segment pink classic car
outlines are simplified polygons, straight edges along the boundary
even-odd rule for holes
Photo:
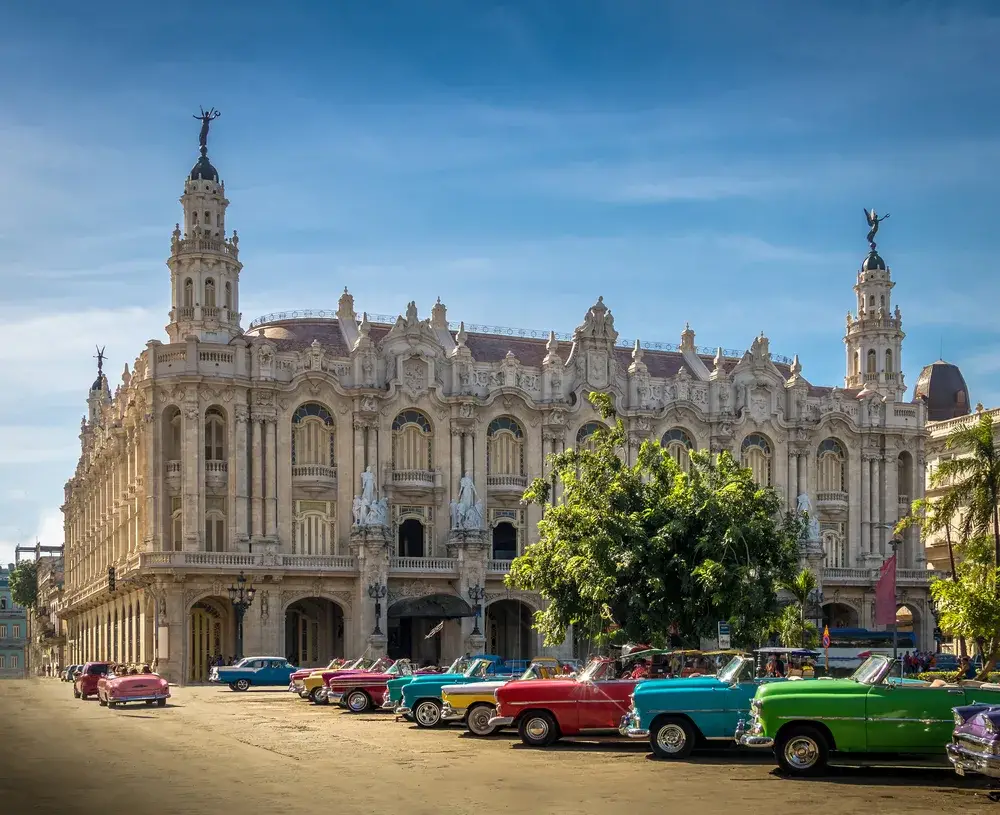
[[[143,673],[115,675],[110,673],[100,679],[97,686],[97,694],[100,705],[113,709],[120,705],[131,703],[143,702],[148,706],[155,704],[160,707],[164,707],[170,695],[167,681],[151,671]]]

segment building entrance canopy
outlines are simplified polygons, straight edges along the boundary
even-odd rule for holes
[[[399,617],[447,619],[455,619],[474,616],[475,612],[463,599],[454,595],[438,594],[415,598],[404,598],[390,606],[387,613],[390,618]]]

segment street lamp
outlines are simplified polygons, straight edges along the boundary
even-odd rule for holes
[[[236,659],[243,659],[243,622],[246,612],[253,603],[256,591],[252,584],[248,585],[248,579],[241,570],[234,584],[228,588],[228,594],[237,616],[237,630]]]
[[[485,588],[478,584],[468,589],[468,595],[471,601],[476,604],[475,607],[474,628],[472,632],[473,635],[482,635],[479,626],[479,621],[481,614],[481,602],[484,598],[486,593]]]
[[[901,682],[904,674],[904,668],[898,657],[898,607],[895,595],[893,599],[896,611],[893,617],[893,659],[899,664],[900,676]],[[893,583],[894,587],[898,584],[898,549],[903,545],[903,541],[899,537],[895,537],[889,541],[893,554],[893,564],[894,568]]]
[[[383,635],[380,628],[381,606],[381,600],[387,596],[387,586],[383,584],[370,584],[368,588],[368,596],[375,601],[375,615],[376,617],[373,635]]]

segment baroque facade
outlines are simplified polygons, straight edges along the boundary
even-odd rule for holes
[[[631,458],[645,439],[660,439],[682,464],[692,449],[728,450],[786,496],[789,509],[808,508],[812,531],[801,552],[822,578],[824,612],[833,624],[873,625],[874,579],[888,553],[891,525],[923,491],[925,406],[903,400],[901,314],[890,301],[891,273],[873,248],[856,277],[857,313],[847,315],[845,387],[818,387],[805,380],[799,361],[774,357],[763,334],[744,352],[699,348],[689,327],[675,346],[622,339],[601,297],[570,336],[453,324],[440,298],[424,318],[413,301],[399,317],[360,313],[346,287],[335,310],[271,314],[241,329],[239,238],[226,232],[226,191],[204,148],[180,197],[185,222],[174,229],[169,259],[171,304],[166,343],[150,340],[112,392],[100,363],[81,428],[81,458],[65,489],[65,603],[69,662],[97,658],[150,663],[174,682],[200,681],[212,656],[234,654],[236,625],[227,589],[242,570],[258,590],[244,621],[244,652],[286,655],[302,665],[369,650],[440,662],[468,650],[525,658],[543,650],[529,623],[542,598],[503,587],[511,560],[535,539],[541,509],[519,503],[524,487],[536,476],[549,477],[547,455],[586,442],[601,420],[586,398],[592,389],[610,392],[629,431]],[[899,580],[916,625],[925,625],[927,573],[919,537],[906,537]],[[109,593],[108,568],[114,566],[117,590]],[[572,655],[571,640],[551,652]]]

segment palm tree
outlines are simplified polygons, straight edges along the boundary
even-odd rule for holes
[[[943,519],[959,518],[960,539],[967,540],[975,535],[993,533],[995,565],[1000,566],[1000,453],[995,446],[992,417],[986,412],[979,414],[978,421],[951,434],[946,443],[946,448],[966,454],[941,463],[930,479],[933,486],[944,485],[949,487],[937,503],[937,516]]]
[[[807,647],[807,640],[815,640],[816,628],[805,620],[806,607],[809,602],[810,596],[818,585],[816,575],[808,569],[802,569],[793,579],[780,582],[779,587],[792,595],[794,602],[793,606],[786,607],[779,624],[781,629],[781,637],[786,647],[791,647],[797,639],[801,648]],[[795,616],[794,606],[799,606]]]

